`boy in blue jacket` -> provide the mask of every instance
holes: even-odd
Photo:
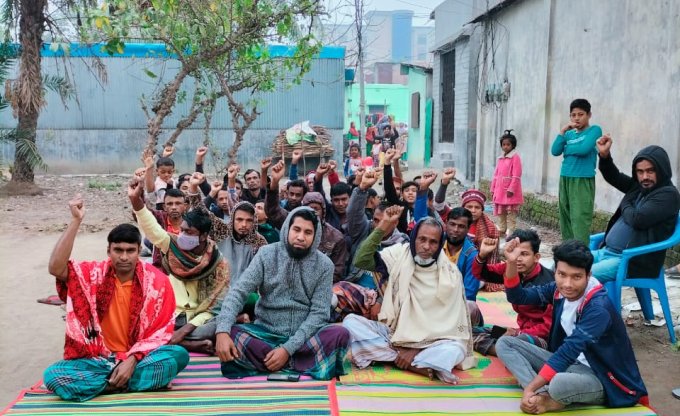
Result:
[[[506,244],[505,251],[507,266],[504,278],[507,300],[513,304],[540,305],[553,304],[553,323],[550,334],[548,351],[514,337],[501,337],[496,344],[496,353],[524,389],[520,409],[526,413],[538,414],[562,409],[573,403],[598,404],[610,407],[622,407],[633,406],[638,403],[648,405],[647,392],[639,371],[631,344],[619,312],[611,304],[604,288],[590,273],[593,257],[586,245],[578,240],[567,241],[553,249],[556,270],[554,283],[526,288],[521,287],[516,265],[519,252],[519,239],[514,239]]]

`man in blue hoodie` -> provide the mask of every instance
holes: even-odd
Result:
[[[596,404],[617,407],[633,406],[638,403],[648,405],[648,397],[625,326],[618,311],[612,305],[602,285],[590,273],[593,262],[593,256],[586,245],[576,240],[570,240],[553,248],[556,269],[554,282],[540,286],[522,287],[517,270],[517,259],[520,252],[518,239],[513,239],[505,245],[506,271],[504,277],[507,300],[513,304],[534,305],[553,304],[553,320],[547,351],[515,337],[502,337],[497,341],[496,350],[498,356],[524,389],[520,409],[526,413],[537,414],[560,410],[573,403]]]

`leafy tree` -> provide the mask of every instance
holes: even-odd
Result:
[[[246,131],[258,116],[257,93],[275,90],[279,86],[300,82],[304,74],[309,71],[312,57],[320,50],[320,45],[315,39],[311,30],[315,19],[323,11],[319,0],[117,0],[100,8],[84,12],[87,30],[83,30],[82,37],[89,42],[102,42],[106,51],[112,54],[122,52],[126,42],[139,40],[164,43],[168,53],[180,63],[179,70],[144,107],[148,119],[146,151],[155,153],[164,120],[172,113],[174,107],[185,94],[182,88],[189,79],[195,80],[189,112],[179,121],[165,144],[174,144],[180,134],[202,114],[209,120],[218,100],[224,98],[231,113],[235,139],[229,154],[231,161],[235,158]],[[273,56],[269,44],[280,43],[295,45],[285,57]],[[153,78],[157,74],[146,72]]]

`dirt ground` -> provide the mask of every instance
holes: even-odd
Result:
[[[104,259],[106,255],[106,235],[113,226],[131,219],[125,188],[127,177],[114,175],[78,176],[46,176],[36,177],[36,183],[44,189],[43,196],[0,197],[2,233],[0,239],[0,278],[4,287],[0,294],[0,378],[4,385],[0,392],[0,410],[16,397],[20,390],[29,387],[40,379],[44,368],[61,357],[63,344],[63,312],[61,308],[37,303],[36,299],[56,293],[53,279],[47,273],[48,260],[52,249],[70,219],[67,202],[75,193],[81,193],[85,201],[86,215],[72,255],[76,259]],[[669,344],[666,328],[643,327],[640,319],[633,319],[629,324],[629,334],[654,407],[662,415],[680,415],[680,400],[674,399],[669,391],[680,386],[680,353]],[[549,256],[549,247],[560,241],[556,231],[537,227],[545,243],[541,251]],[[452,196],[455,201],[455,190]]]

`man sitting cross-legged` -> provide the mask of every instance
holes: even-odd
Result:
[[[327,325],[330,315],[330,303],[333,274],[333,262],[317,249],[321,239],[321,223],[314,210],[308,207],[298,207],[289,214],[281,229],[281,241],[261,248],[248,267],[230,289],[218,317],[217,331],[217,353],[222,363],[222,374],[228,378],[237,378],[282,370],[290,370],[307,374],[317,379],[330,379],[343,373],[343,363],[350,335],[341,325]],[[251,324],[233,325],[250,292],[259,291],[260,297],[255,308],[255,322]]]
[[[375,263],[364,268],[375,270],[389,278],[378,316],[378,321],[373,321],[361,316],[352,314],[345,317],[343,324],[351,333],[352,360],[359,368],[365,368],[374,361],[396,362],[397,367],[433,377],[435,373],[443,381],[454,384],[458,379],[452,372],[455,366],[465,369],[475,366],[476,361],[472,354],[471,324],[466,302],[463,278],[455,265],[444,255],[440,255],[444,240],[443,226],[431,216],[417,222],[412,232],[410,244],[396,244],[375,253]],[[381,222],[373,233],[380,237],[397,225],[404,208],[395,206],[386,209]],[[363,245],[371,247],[370,236]],[[362,257],[363,244],[356,255]]]
[[[48,367],[44,373],[45,386],[64,400],[85,401],[105,392],[154,390],[165,387],[188,363],[189,355],[183,347],[165,345],[171,338],[175,321],[173,316],[175,301],[172,287],[167,276],[151,265],[139,260],[141,234],[133,225],[123,224],[114,228],[108,235],[108,259],[101,262],[77,262],[69,260],[76,235],[85,213],[83,201],[77,196],[69,202],[72,220],[55,246],[49,261],[49,273],[57,277],[57,288],[60,298],[66,302],[66,338],[64,350],[64,359]]]
[[[513,261],[516,272],[520,279],[522,287],[531,287],[544,285],[554,281],[554,272],[542,266],[539,261],[540,257],[539,249],[541,241],[536,231],[517,229],[511,235],[508,240],[518,242],[511,245],[506,245],[506,250],[511,248],[514,252],[505,254],[507,262],[487,264],[487,261],[497,249],[498,239],[490,238],[483,239],[479,251],[472,266],[472,272],[478,279],[493,283],[502,284],[508,268],[508,262]],[[552,305],[521,305],[511,304],[517,315],[517,322],[518,328],[508,328],[503,336],[516,336],[526,341],[545,349],[552,324]],[[495,347],[496,339],[492,330],[479,325],[473,328],[475,350],[485,355],[496,355]]]
[[[192,352],[214,353],[215,316],[229,285],[229,266],[217,248],[215,242],[208,237],[211,227],[211,220],[208,213],[200,210],[193,210],[183,216],[179,235],[167,232],[159,225],[142,200],[143,190],[139,182],[133,178],[128,187],[128,196],[140,227],[152,244],[160,249],[163,257],[162,262],[163,269],[168,275],[174,291],[176,300],[176,329],[169,344],[179,344]]]
[[[614,308],[601,284],[591,274],[593,256],[585,244],[577,240],[570,240],[553,248],[555,263],[555,282],[535,287],[522,287],[515,262],[520,252],[514,249],[519,243],[517,239],[506,243],[505,251],[507,262],[505,277],[506,296],[511,303],[523,305],[553,305],[553,322],[547,351],[516,337],[501,337],[496,344],[496,353],[524,389],[520,407],[525,413],[538,414],[550,411],[560,410],[573,403],[594,404],[605,404],[609,407],[633,406],[637,403],[648,404],[647,392],[639,371],[631,343],[619,311]]]

